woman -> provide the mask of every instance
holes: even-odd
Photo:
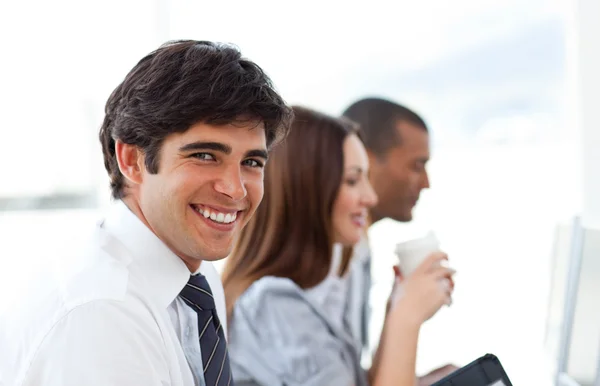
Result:
[[[360,367],[359,351],[342,322],[343,311],[335,295],[343,290],[352,247],[364,234],[369,210],[376,202],[376,197],[368,181],[368,157],[353,123],[299,107],[294,107],[295,119],[286,141],[274,150],[265,171],[265,195],[262,203],[241,236],[238,244],[226,263],[223,279],[230,321],[229,353],[236,385],[333,385],[337,386],[388,385],[414,386],[416,347],[420,325],[449,300],[451,289],[442,290],[438,281],[451,275],[451,271],[439,264],[445,255],[434,255],[404,282],[404,294],[389,311],[378,354],[368,377]],[[335,253],[334,246],[345,249],[343,253]]]

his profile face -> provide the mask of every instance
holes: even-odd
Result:
[[[429,188],[429,179],[426,169],[426,164],[429,160],[430,154],[428,133],[422,128],[406,122],[399,121],[396,128],[400,139],[400,144],[390,149],[386,154],[379,157],[371,154],[371,182],[379,198],[379,203],[372,211],[375,219],[388,218],[403,222],[412,221],[412,211],[416,204],[423,189]]]

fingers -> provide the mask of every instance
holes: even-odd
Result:
[[[447,264],[441,263],[448,260],[447,254],[443,252],[434,252],[425,259],[414,272],[420,272],[422,273],[430,271],[433,268],[437,266],[443,266]]]
[[[449,279],[445,278],[442,279],[438,281],[440,287],[445,293],[449,293],[451,290],[450,283]]]
[[[442,279],[444,278],[450,280],[451,278],[456,272],[454,269],[446,267],[439,266],[437,267],[432,269],[428,274],[432,276],[435,279]],[[451,284],[449,281],[449,286],[452,285],[453,287],[453,281]]]
[[[444,304],[448,306],[452,305],[452,296],[453,288],[450,279],[444,278],[438,280],[438,283],[442,292],[443,292],[445,296],[444,299]]]

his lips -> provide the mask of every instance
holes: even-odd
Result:
[[[206,218],[218,223],[224,224],[228,224],[232,223],[236,221],[239,210],[233,209],[211,207],[204,205],[196,205],[192,204],[191,207],[197,212]]]

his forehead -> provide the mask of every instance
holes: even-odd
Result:
[[[231,137],[248,136],[262,138],[265,134],[265,127],[263,122],[252,120],[239,120],[225,123],[213,123],[199,122],[193,125],[183,133],[189,136],[208,137]]]
[[[248,150],[267,150],[264,125],[255,123],[247,123],[235,122],[223,124],[212,124],[201,122],[192,125],[186,132],[177,133],[173,133],[166,137],[162,147],[179,151],[185,148],[190,151],[194,150],[194,144],[216,143],[221,144],[230,149],[229,152],[245,152]]]
[[[397,144],[390,147],[387,153],[387,158],[395,160],[407,158],[412,159],[416,158],[426,160],[430,158],[429,136],[427,131],[423,128],[409,122],[398,122],[396,127],[398,138]]]
[[[396,123],[396,132],[399,138],[401,144],[419,144],[428,146],[429,142],[429,136],[427,130],[421,126],[405,121],[401,120]]]

